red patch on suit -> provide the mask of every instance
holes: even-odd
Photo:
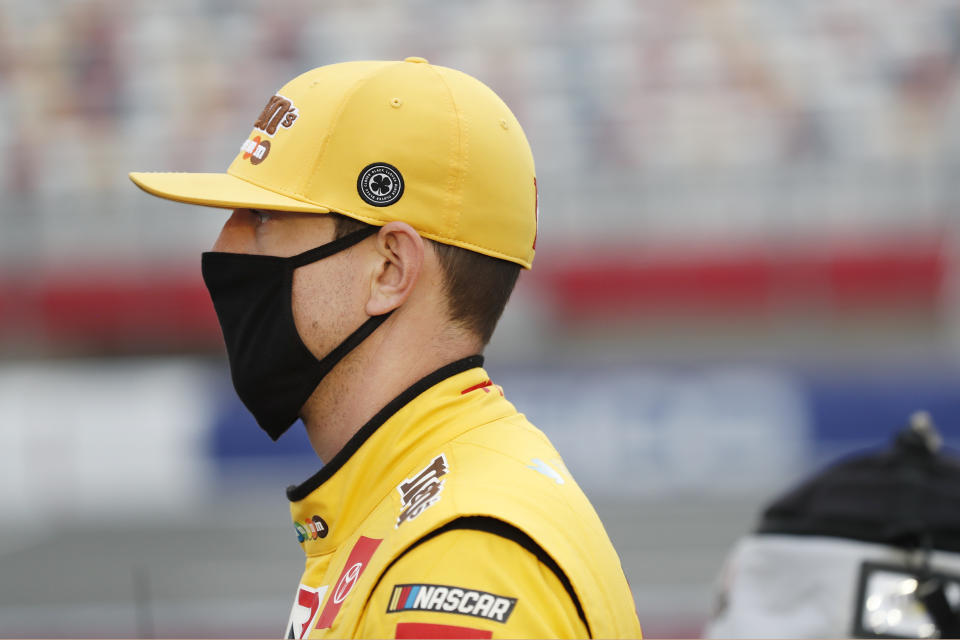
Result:
[[[337,615],[343,602],[356,584],[377,548],[381,543],[383,539],[372,539],[361,536],[355,544],[351,551],[338,580],[317,623],[316,629],[325,629],[331,626]]]
[[[395,639],[487,639],[492,638],[492,631],[488,630],[457,626],[427,623],[419,623],[401,622],[396,625]]]

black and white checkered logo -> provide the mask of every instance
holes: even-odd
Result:
[[[358,178],[357,185],[358,192],[362,199],[369,204],[380,207],[392,205],[400,199],[404,190],[404,184],[400,172],[390,164],[380,162],[369,165],[362,170]]]

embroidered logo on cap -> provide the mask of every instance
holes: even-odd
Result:
[[[279,126],[286,128],[291,127],[298,117],[299,113],[297,107],[293,104],[291,100],[279,94],[272,96],[254,124],[254,128],[263,132],[272,137],[276,132]]]
[[[254,138],[246,140],[243,144],[241,148],[243,155],[243,159],[248,160],[255,165],[260,164],[267,156],[270,150],[271,145],[269,140],[261,139],[261,136],[255,136]]]
[[[364,168],[358,177],[357,186],[358,193],[365,202],[374,206],[381,207],[392,205],[400,199],[404,190],[404,182],[399,170],[389,164],[380,162],[371,164]]]

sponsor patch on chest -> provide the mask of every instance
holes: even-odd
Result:
[[[440,454],[425,468],[412,477],[407,479],[397,487],[401,497],[402,508],[397,520],[395,528],[399,527],[403,522],[414,519],[429,507],[437,502],[444,487],[444,481],[440,478],[448,473],[449,468],[444,454]]]
[[[465,615],[477,617],[502,623],[506,622],[515,607],[517,599],[502,596],[482,591],[452,586],[427,584],[403,584],[394,586],[386,613],[397,613],[405,611],[430,611]]]
[[[353,547],[329,598],[316,624],[316,629],[327,629],[332,626],[343,603],[354,588],[383,539],[372,539],[361,535]]]
[[[299,640],[305,638],[314,625],[316,621],[320,605],[328,588],[326,585],[315,588],[300,584],[294,602],[287,627],[286,639]]]

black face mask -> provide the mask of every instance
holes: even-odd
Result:
[[[275,441],[297,420],[300,410],[320,382],[334,366],[388,318],[389,313],[371,317],[319,362],[304,344],[295,326],[292,308],[292,282],[295,269],[338,253],[377,232],[378,227],[370,227],[294,256],[285,258],[272,256],[215,252],[207,252],[202,255],[202,274],[212,299],[224,337],[234,386],[240,398],[269,436]]]

